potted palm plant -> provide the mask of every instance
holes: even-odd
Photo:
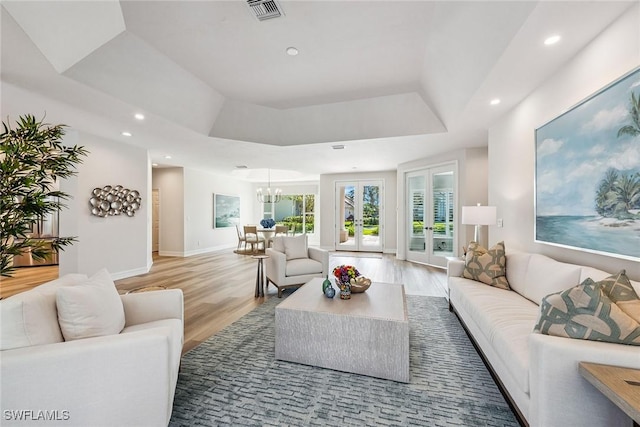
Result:
[[[30,249],[33,259],[43,259],[52,251],[57,251],[77,240],[73,237],[57,237],[51,244],[51,249],[45,247],[43,243],[30,238],[30,233],[33,223],[44,217],[65,207],[63,201],[69,199],[70,195],[57,189],[56,183],[59,178],[63,179],[77,174],[76,165],[82,162],[82,158],[88,154],[83,146],[66,147],[62,145],[65,125],[53,125],[47,124],[31,115],[20,116],[13,127],[8,120],[4,122],[0,139],[0,275],[10,277],[14,271],[13,258]]]

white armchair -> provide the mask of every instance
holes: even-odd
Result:
[[[56,293],[61,286],[83,287],[86,276],[70,275],[1,301],[3,346],[0,356],[0,377],[2,425],[125,426],[143,425],[152,426],[166,426],[170,420],[183,342],[183,295],[181,290],[169,290],[120,295],[125,321],[123,330],[118,334],[63,341],[56,315]],[[33,343],[27,346],[21,336],[27,337]],[[33,420],[41,415],[50,418]]]
[[[318,248],[307,246],[307,235],[303,234],[298,236],[274,236],[273,248],[267,248],[265,252],[269,257],[265,261],[266,265],[267,289],[270,283],[274,284],[278,290],[278,297],[281,297],[283,289],[300,286],[316,277],[324,277],[328,274],[329,256],[328,251]]]

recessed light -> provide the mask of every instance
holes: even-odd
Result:
[[[558,35],[554,35],[545,39],[544,44],[548,46],[555,44],[560,41],[561,37]]]
[[[134,116],[135,119],[140,120],[144,120],[145,116],[144,115],[140,113],[136,113]]]
[[[127,131],[124,131],[120,134],[127,137],[131,137],[132,135],[133,134]]]
[[[497,98],[490,100],[490,105],[496,105],[500,104],[501,100]]]
[[[289,47],[286,49],[286,53],[290,56],[295,56],[299,54],[299,50],[295,47]]]
[[[170,155],[165,155],[164,158],[166,159],[170,159],[173,157]]]
[[[337,144],[339,145],[334,145],[331,147],[335,150],[340,150],[345,148],[346,147],[342,144]]]

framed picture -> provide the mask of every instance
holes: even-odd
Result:
[[[640,68],[629,73],[578,104],[567,112],[538,128],[535,133],[535,241],[633,260],[640,260]]]
[[[235,225],[240,223],[240,197],[238,196],[225,195],[221,194],[214,194],[213,209],[213,228],[220,228],[235,227]]]

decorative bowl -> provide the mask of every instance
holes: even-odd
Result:
[[[371,285],[371,280],[363,276],[359,276],[355,279],[351,279],[351,292],[354,293],[361,293],[366,291]]]

